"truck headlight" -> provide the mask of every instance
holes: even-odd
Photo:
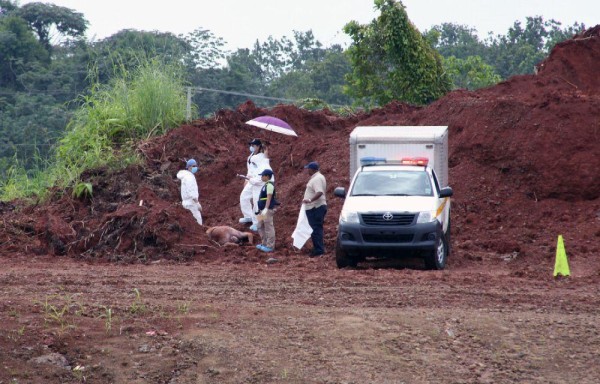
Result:
[[[359,219],[358,214],[357,212],[351,211],[342,210],[340,214],[340,222],[347,223],[359,223]]]
[[[436,211],[422,211],[421,213],[420,211],[417,219],[417,223],[429,223],[434,221],[437,219],[436,215]]]

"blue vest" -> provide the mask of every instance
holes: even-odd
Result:
[[[263,187],[262,188],[259,195],[258,206],[259,211],[261,211],[265,208],[267,199],[267,185],[270,184],[274,186],[274,185],[271,181],[267,181]],[[276,200],[276,191],[274,187],[273,193],[269,207],[269,209],[273,209],[276,205],[280,205],[279,204]]]

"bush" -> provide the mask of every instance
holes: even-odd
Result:
[[[91,87],[88,95],[82,96],[80,100],[81,106],[67,126],[67,131],[56,149],[53,161],[43,172],[34,170],[27,173],[23,168],[15,167],[0,188],[0,199],[5,200],[34,195],[41,196],[48,187],[55,186],[62,188],[68,188],[79,184],[82,172],[88,169],[108,166],[113,168],[126,166],[139,160],[131,148],[135,148],[134,142],[156,135],[161,135],[185,121],[186,105],[186,96],[181,68],[163,64],[157,61],[149,61],[139,66],[131,74],[121,68],[118,75],[107,85],[96,83]]]

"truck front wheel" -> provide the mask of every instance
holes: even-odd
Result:
[[[336,243],[335,253],[336,259],[336,263],[338,268],[352,267],[356,267],[357,265],[357,260],[352,258],[348,256],[346,252],[342,249],[338,240]]]
[[[448,243],[445,236],[441,235],[443,236],[439,236],[435,250],[431,251],[425,258],[425,264],[428,269],[441,270],[445,268],[447,260],[448,254]]]

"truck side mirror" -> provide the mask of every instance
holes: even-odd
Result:
[[[453,196],[453,191],[451,187],[445,187],[440,190],[440,194],[439,196],[440,198],[449,197]]]
[[[346,191],[344,187],[336,187],[334,190],[334,195],[339,197],[344,198],[346,197]]]

